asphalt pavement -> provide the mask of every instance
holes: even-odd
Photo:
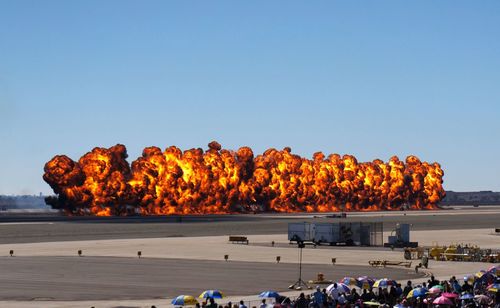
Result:
[[[255,215],[212,215],[179,217],[181,216],[141,217],[72,217],[50,216],[0,216],[0,244],[81,240],[175,237],[208,236],[234,234],[250,235],[267,234],[282,234],[287,233],[288,223],[305,221],[316,222],[383,222],[384,230],[389,232],[394,229],[397,223],[410,223],[412,230],[444,230],[457,229],[500,228],[500,209],[490,210],[484,206],[481,210],[472,209],[456,211],[452,210],[434,211],[415,211],[403,213],[383,212],[348,214],[347,218],[332,218],[325,214],[313,215],[291,215],[287,214],[283,215],[276,214],[272,215],[259,214]]]
[[[298,264],[225,261],[209,261],[174,259],[93,257],[0,257],[0,300],[73,300],[136,299],[168,298],[183,294],[199,295],[205,289],[222,289],[227,296],[257,294],[265,290],[286,291],[288,286],[294,283],[298,278]],[[328,265],[303,264],[302,275],[304,280],[315,279],[318,272],[324,273],[326,279],[338,280],[345,276],[354,276],[369,275],[377,277],[388,277],[403,281],[419,277],[411,269],[395,268],[372,268],[368,266]]]

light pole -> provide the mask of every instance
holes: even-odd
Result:
[[[310,285],[309,287],[302,279],[302,250],[305,246],[305,245],[302,241],[298,241],[297,244],[298,244],[299,252],[299,276],[297,281],[293,284],[289,286],[289,289],[292,289],[301,290],[303,286],[304,287],[310,289]]]

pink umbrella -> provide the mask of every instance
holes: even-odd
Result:
[[[442,289],[438,287],[435,286],[435,287],[430,288],[429,291],[430,294],[438,294],[442,292]]]
[[[433,304],[442,305],[453,305],[453,302],[448,298],[444,296],[438,296],[433,302]]]
[[[446,296],[445,297],[453,299],[454,298],[458,298],[459,296],[458,294],[449,292],[446,292],[442,294],[442,296]]]

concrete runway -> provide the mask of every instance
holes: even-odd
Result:
[[[197,295],[207,288],[224,290],[226,295],[258,294],[265,289],[284,290],[298,278],[298,268],[296,264],[228,261],[203,261],[199,260],[97,257],[4,257],[0,258],[0,300],[86,300],[125,299],[147,299],[172,297],[182,294]],[[315,278],[318,272],[322,272],[328,278],[337,280],[345,276],[354,276],[369,275],[375,270],[367,266],[356,266],[305,264],[303,268],[303,280]],[[378,277],[390,277],[397,279],[418,278],[411,269],[375,269]]]
[[[289,222],[313,221],[318,222],[384,222],[384,231],[392,231],[397,223],[412,223],[412,230],[442,230],[459,229],[500,228],[500,208],[491,206],[485,206],[480,208],[469,208],[453,210],[429,211],[383,212],[348,213],[348,218],[328,218],[326,214],[277,214],[190,216],[181,218],[177,216],[161,217],[71,217],[49,216],[0,216],[0,244],[60,241],[135,238],[183,237],[237,234],[251,235],[258,234],[282,234],[287,232],[287,227]]]
[[[246,296],[268,289],[284,290],[297,279],[296,250],[287,247],[286,233],[288,223],[305,221],[330,222],[382,221],[386,232],[392,230],[397,223],[411,223],[417,239],[429,245],[429,239],[436,240],[434,230],[450,230],[440,233],[439,241],[457,241],[467,235],[467,241],[482,240],[482,246],[491,242],[495,249],[496,236],[490,234],[494,228],[500,228],[500,207],[480,207],[435,211],[349,213],[347,218],[331,218],[324,214],[274,214],[167,217],[112,217],[108,218],[45,216],[0,216],[0,244],[7,244],[2,247],[0,265],[0,306],[16,306],[44,301],[43,307],[67,307],[65,300],[72,301],[81,307],[88,307],[86,300],[109,300],[96,306],[113,307],[114,301],[155,300],[163,307],[165,299],[184,293],[195,295],[207,288],[220,288],[229,295]],[[403,281],[418,278],[412,270],[404,268],[373,268],[366,266],[368,260],[374,258],[396,260],[403,258],[401,252],[379,249],[357,249],[339,248],[334,251],[326,249],[305,249],[306,262],[303,274],[304,280],[313,279],[318,272],[323,272],[327,279],[338,279],[344,276],[371,275],[377,277],[389,277]],[[431,270],[446,278],[451,273],[456,274],[474,272],[488,265],[468,263],[459,264],[433,262]],[[233,245],[227,243],[227,234],[249,235],[252,245]],[[281,239],[275,248],[266,247],[274,238]],[[272,261],[278,253],[282,258],[283,263],[277,264]],[[220,260],[227,252],[233,259],[228,262]],[[139,248],[147,258],[137,259],[136,254]],[[77,249],[84,249],[84,257],[75,257]],[[337,265],[327,264],[333,255],[337,258]],[[9,249],[15,249],[16,257],[7,257]],[[458,230],[471,230],[462,234]]]

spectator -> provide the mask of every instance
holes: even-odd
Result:
[[[259,308],[267,308],[266,299],[262,299],[261,306],[260,304]]]
[[[406,285],[403,291],[403,296],[406,298],[409,292],[413,289],[412,282],[409,280],[408,280]]]
[[[323,296],[323,307],[328,307],[328,295],[325,288],[322,290]]]
[[[331,289],[330,294],[335,301],[338,301],[339,293],[338,289],[336,288],[338,287],[337,283],[334,283],[333,286],[332,291]]]
[[[432,275],[430,280],[428,282],[428,287],[429,289],[439,284],[439,280],[436,280],[434,276]]]
[[[472,293],[472,289],[471,285],[469,285],[467,281],[464,281],[464,283],[461,287],[462,292],[471,293]]]
[[[209,304],[208,304],[204,307],[209,308],[218,308],[217,302],[216,304],[214,298],[210,297],[208,299]]]
[[[309,304],[309,303],[305,297],[304,293],[300,293],[300,294],[297,300],[296,301],[296,308],[307,308]]]
[[[344,306],[347,302],[347,300],[344,292],[343,292],[338,296],[338,300],[337,301],[339,305]]]
[[[247,308],[247,306],[245,305],[243,300],[240,300],[239,304],[239,308]]]
[[[323,307],[323,303],[325,300],[324,295],[319,286],[316,287],[316,292],[313,293],[313,303],[314,307],[318,308],[322,308]]]

